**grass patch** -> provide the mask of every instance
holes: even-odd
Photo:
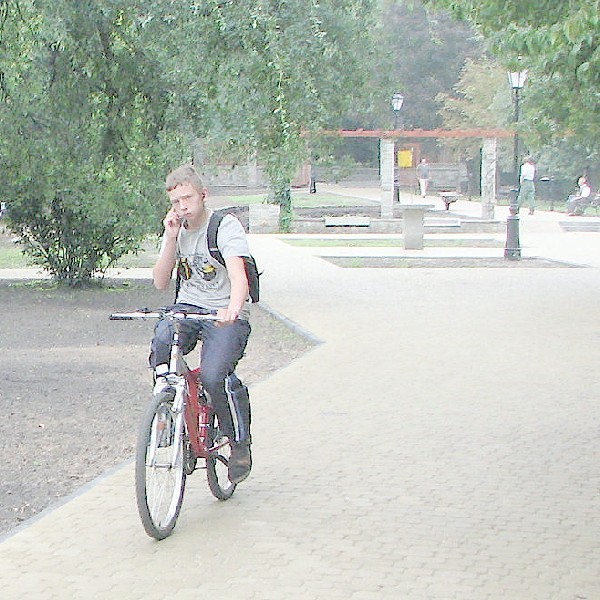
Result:
[[[437,240],[424,238],[424,247],[457,247],[480,248],[500,248],[504,247],[504,242],[500,240],[490,238],[488,239],[443,239]]]
[[[152,268],[157,260],[160,247],[160,239],[156,236],[151,236],[141,244],[140,252],[134,253],[129,253],[121,258],[116,265],[121,268]],[[0,231],[0,269],[17,269],[30,267],[34,265],[27,256],[23,254],[20,246],[13,241],[9,234]]]
[[[158,257],[158,250],[147,249],[149,250],[143,250],[136,254],[130,253],[122,257],[115,266],[122,268],[152,268],[155,264]],[[28,258],[17,248],[8,248],[0,247],[0,269],[17,269],[26,268],[34,266]]]
[[[290,245],[300,247],[403,247],[403,242],[402,238],[360,239],[315,238],[298,238],[288,239],[282,238],[284,242]],[[424,238],[424,246],[429,247],[458,247],[481,248],[500,248],[504,246],[504,242],[494,239],[430,239]]]
[[[11,233],[3,227],[0,227],[0,268],[6,269],[15,268],[22,268],[30,266],[28,259],[22,252],[20,246],[13,241],[13,238]]]
[[[402,245],[402,239],[337,239],[315,238],[300,238],[288,239],[282,238],[284,242],[290,245],[298,247],[394,247]]]
[[[2,246],[0,249],[0,268],[5,269],[17,269],[31,266],[26,256],[23,255],[19,247],[8,247]]]
[[[478,258],[474,257],[452,258],[441,258],[437,257],[425,258],[391,257],[320,257],[333,264],[345,268],[580,268],[580,265],[539,258],[524,258],[520,260],[509,260],[505,258]]]

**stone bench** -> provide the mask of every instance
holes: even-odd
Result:
[[[600,221],[570,221],[569,222],[563,221],[559,223],[562,229],[567,232],[600,232]]]
[[[370,218],[363,216],[353,216],[331,216],[325,217],[324,221],[325,227],[369,227],[370,223]]]

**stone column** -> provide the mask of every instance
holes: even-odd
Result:
[[[393,140],[388,140],[380,139],[380,172],[381,194],[381,218],[393,218],[393,204],[394,182],[394,168],[395,164],[394,157],[394,152],[395,144]]]
[[[494,219],[496,184],[497,156],[497,142],[496,138],[484,138],[483,143],[481,165],[481,192],[482,214],[482,219]]]

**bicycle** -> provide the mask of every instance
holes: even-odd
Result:
[[[184,357],[179,343],[180,323],[186,319],[218,319],[214,313],[184,311],[162,308],[154,311],[142,309],[127,313],[114,313],[109,316],[111,320],[153,319],[163,318],[173,321],[173,335],[168,373],[156,378],[152,397],[141,422],[136,449],[135,468],[135,486],[138,511],[145,531],[151,537],[161,540],[169,536],[173,531],[181,509],[187,476],[191,475],[197,468],[205,468],[210,491],[219,500],[228,500],[235,491],[236,485],[228,480],[228,468],[230,452],[230,442],[220,428],[218,418],[202,389],[199,379],[200,368],[190,369]]]

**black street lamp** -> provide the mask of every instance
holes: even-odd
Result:
[[[524,87],[527,76],[527,70],[508,72],[509,82],[513,91],[514,115],[513,120],[515,127],[513,153],[513,168],[516,188],[511,197],[511,201],[509,209],[510,214],[507,218],[507,232],[504,256],[508,259],[517,260],[521,258],[521,250],[519,236],[519,223],[517,199],[518,190],[520,185],[519,176],[519,138],[517,129],[519,118],[519,108],[520,90]]]
[[[395,119],[394,124],[394,129],[396,130],[398,129],[399,115],[403,105],[404,99],[403,95],[399,92],[395,92],[392,97],[392,101],[391,101]]]
[[[404,96],[399,92],[394,92],[391,102],[394,113],[394,130],[398,130],[399,120],[399,114],[402,108],[404,100]],[[396,161],[396,141],[394,144],[394,168],[393,199],[398,202],[400,201],[399,182],[399,173],[397,172]]]

